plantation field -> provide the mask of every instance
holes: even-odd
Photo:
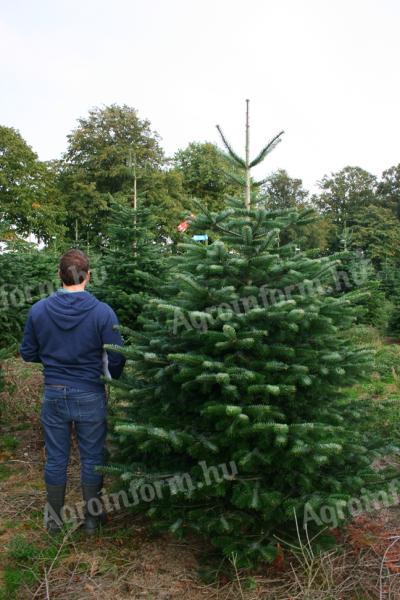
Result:
[[[319,2],[315,0],[276,2],[151,0],[19,1],[6,3],[0,14],[0,65],[3,69],[0,130],[0,600],[400,600],[400,207],[399,106],[400,1]]]
[[[73,526],[64,537],[50,540],[43,527],[43,509],[45,494],[42,478],[44,450],[39,418],[42,382],[41,367],[22,363],[19,359],[9,359],[3,363],[7,387],[1,395],[2,426],[0,456],[0,599],[5,600],[38,598],[89,600],[141,598],[152,599],[239,599],[370,600],[378,598],[398,598],[400,593],[400,524],[400,508],[396,505],[356,516],[344,532],[338,535],[338,548],[319,555],[310,550],[304,537],[297,548],[289,548],[282,539],[280,556],[272,566],[250,572],[236,569],[234,561],[217,559],[206,542],[193,536],[182,540],[167,534],[155,534],[145,517],[130,514],[126,509],[112,515],[100,538],[86,540]],[[372,398],[380,406],[383,401],[391,400],[391,410],[382,414],[377,410],[376,426],[391,434],[399,429],[400,373],[400,345],[385,343],[373,329],[364,327],[352,331],[355,341],[371,342],[376,350],[375,366],[370,381],[350,388],[347,393],[360,399]],[[68,500],[79,499],[79,457],[74,443],[70,466]],[[400,458],[391,455],[386,461],[400,471]],[[106,488],[113,482],[108,478]]]
[[[43,221],[16,219],[12,212],[2,226],[0,334],[0,404],[2,425],[0,449],[2,569],[0,599],[99,598],[290,600],[386,600],[399,597],[400,539],[398,528],[400,499],[399,430],[400,369],[398,247],[398,210],[393,195],[400,165],[383,173],[381,182],[358,167],[347,167],[321,182],[319,196],[312,195],[282,169],[258,182],[250,174],[282,140],[280,131],[250,161],[249,104],[246,100],[246,151],[243,159],[232,148],[218,125],[225,153],[212,144],[191,144],[185,152],[178,152],[170,169],[161,169],[165,158],[159,143],[133,108],[113,106],[92,110],[69,140],[71,148],[59,173],[56,169],[52,194],[58,185],[66,208],[74,200],[73,213],[42,214]],[[91,320],[86,335],[67,310],[71,299],[94,306],[99,300],[107,304],[107,324],[96,323],[107,359],[98,369],[113,378],[107,383],[110,409],[107,464],[97,465],[106,476],[102,501],[110,517],[97,536],[86,540],[81,533],[79,456],[74,442],[68,482],[67,517],[62,533],[51,539],[43,526],[45,453],[39,417],[42,389],[41,362],[49,369],[54,358],[59,380],[90,380]],[[131,153],[139,124],[152,159],[133,165]],[[85,161],[77,171],[75,159],[95,132],[94,169]],[[3,127],[1,132],[8,148],[24,145],[17,132]],[[46,330],[54,303],[62,299],[63,320]],[[23,240],[28,228],[45,246],[41,249]],[[61,284],[69,291],[90,292],[95,296],[62,296]],[[118,154],[110,141],[118,124]],[[90,211],[85,193],[75,195],[77,190],[91,190]],[[37,300],[51,295],[42,305],[29,309]],[[204,166],[212,186],[204,185]],[[11,181],[14,162],[6,165]],[[57,359],[61,346],[66,360]],[[108,508],[118,497],[116,511]],[[121,326],[118,335],[110,325]]]

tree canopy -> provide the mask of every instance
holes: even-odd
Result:
[[[106,228],[106,221],[109,210],[110,194],[116,197],[132,193],[135,169],[139,183],[158,172],[165,164],[164,153],[160,145],[159,135],[151,129],[149,120],[140,119],[136,110],[125,105],[119,106],[114,104],[101,108],[97,107],[90,110],[87,117],[78,119],[78,126],[67,136],[68,144],[67,150],[58,166],[60,190],[68,208],[69,236],[73,239],[88,239],[95,245]]]
[[[316,205],[323,214],[329,216],[334,224],[342,230],[346,225],[351,226],[354,222],[358,211],[375,202],[375,194],[377,182],[376,177],[359,167],[352,167],[348,166],[338,172],[323,177],[319,184],[321,194],[314,196],[314,201]]]
[[[46,163],[40,161],[35,153],[25,141],[19,132],[13,128],[0,126],[0,219],[21,235],[28,235],[32,233],[46,242],[50,242],[53,236],[62,234],[64,230],[63,221],[65,215],[63,203],[59,201],[56,191],[56,183],[52,171]]]
[[[217,210],[223,207],[226,199],[227,195],[236,193],[238,189],[237,184],[229,179],[228,173],[231,168],[230,164],[217,147],[211,143],[193,143],[189,144],[186,148],[177,152],[174,157],[174,164],[183,177],[183,189],[187,195],[200,199],[212,210]]]

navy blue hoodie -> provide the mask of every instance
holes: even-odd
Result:
[[[104,383],[99,378],[107,372],[107,357],[109,374],[113,378],[117,378],[121,375],[126,359],[119,353],[108,351],[106,355],[103,350],[103,344],[124,345],[119,332],[114,330],[113,326],[118,324],[117,317],[111,307],[100,301],[87,291],[71,292],[60,290],[34,304],[29,312],[20,349],[21,357],[28,362],[41,362],[44,367],[45,384],[63,384],[90,391],[98,391],[104,389]]]

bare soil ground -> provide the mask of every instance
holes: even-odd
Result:
[[[146,519],[126,511],[113,514],[101,537],[87,539],[77,530],[68,532],[61,540],[51,540],[43,528],[43,509],[45,498],[43,479],[44,449],[39,416],[42,386],[41,367],[25,365],[17,359],[4,362],[8,387],[0,396],[2,423],[0,444],[0,599],[121,600],[133,599],[164,600],[240,599],[245,600],[267,599],[276,600],[400,600],[400,509],[395,506],[356,519],[340,537],[342,544],[339,550],[315,557],[305,543],[292,551],[284,547],[281,559],[271,566],[252,574],[235,571],[232,564],[229,572],[222,567],[215,582],[206,585],[199,575],[208,548],[202,540],[194,538],[182,541],[168,535],[154,535]],[[69,471],[68,501],[79,499],[79,456],[74,442]]]

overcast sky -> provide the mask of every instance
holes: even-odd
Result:
[[[386,168],[400,162],[400,2],[392,0],[18,0],[0,0],[0,67],[1,71],[0,124],[17,128],[42,159],[58,158],[66,147],[66,136],[76,125],[76,119],[87,114],[89,108],[111,103],[126,104],[138,109],[140,117],[149,119],[169,156],[192,141],[219,141],[215,125],[219,123],[237,150],[243,149],[245,98],[251,99],[251,133],[253,154],[273,135],[284,128],[284,140],[262,166],[262,175],[281,167],[287,170],[292,177],[301,177],[308,188],[325,174],[348,165],[358,165],[378,175]]]

